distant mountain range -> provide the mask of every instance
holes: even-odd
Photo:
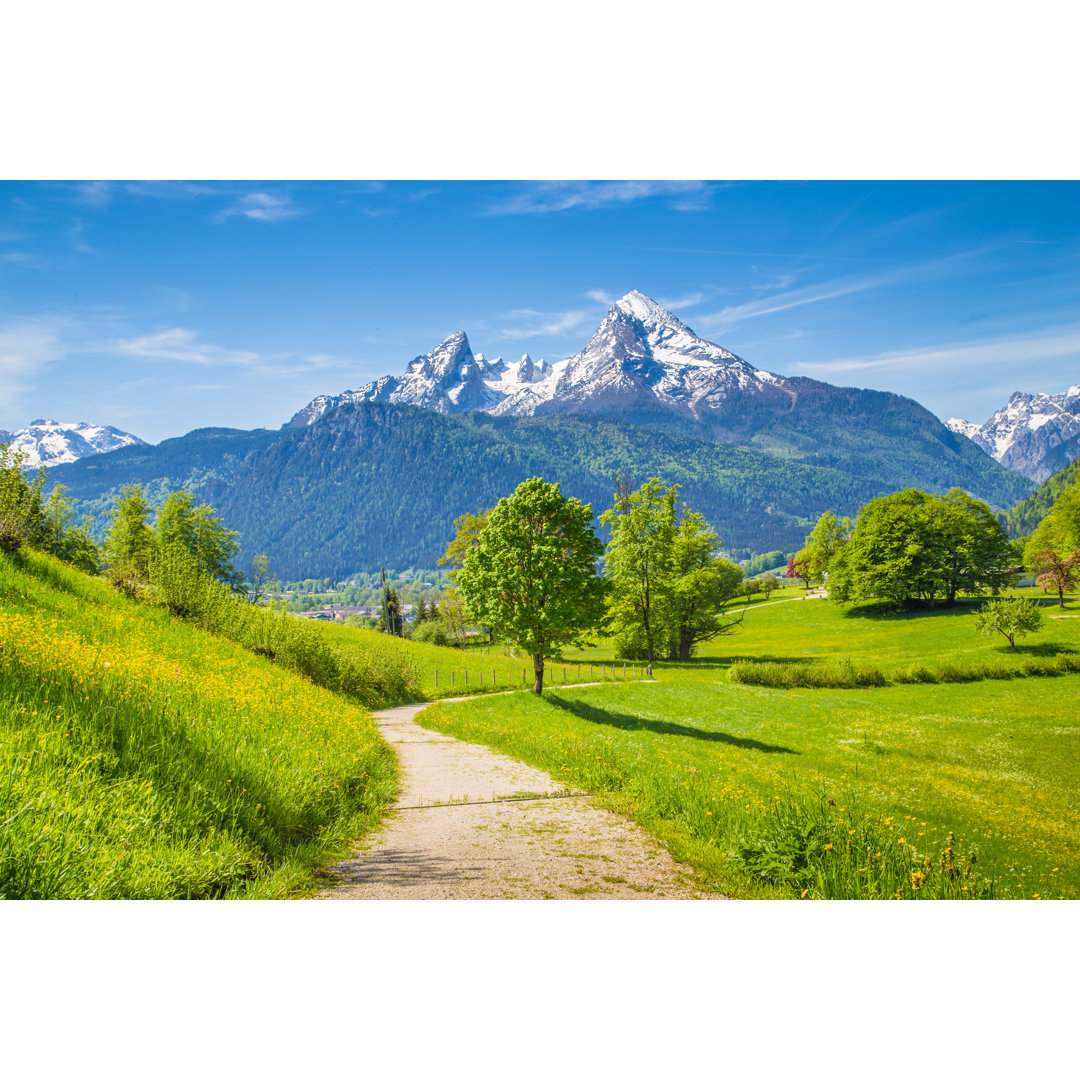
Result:
[[[959,485],[998,507],[1011,506],[1032,491],[1033,483],[993,460],[969,439],[950,430],[918,403],[897,395],[776,376],[695,335],[684,323],[638,292],[619,299],[581,352],[553,365],[527,357],[511,364],[474,354],[463,331],[408,364],[403,376],[389,376],[350,392],[316,398],[278,431],[203,429],[153,447],[132,446],[59,466],[51,474],[102,524],[123,484],[143,483],[153,504],[182,486],[216,506],[229,526],[240,531],[245,557],[264,550],[282,577],[324,576],[385,566],[432,566],[452,536],[454,517],[490,506],[529,476],[542,475],[601,512],[611,504],[615,477],[627,471],[640,483],[652,475],[683,485],[681,496],[715,525],[726,548],[742,553],[796,549],[824,509],[852,516],[867,499],[909,485],[940,492]]]
[[[40,419],[32,421],[29,425],[14,432],[0,430],[0,443],[7,442],[15,449],[24,451],[26,455],[25,464],[31,468],[48,467],[75,461],[90,455],[111,451],[126,446],[147,444],[136,436],[113,427],[83,422],[63,423],[53,420]]]
[[[1041,482],[1080,457],[1080,383],[1057,395],[1016,393],[981,426],[960,418],[951,418],[944,421],[951,431],[967,436],[997,461],[1037,482]]]
[[[455,332],[431,352],[411,360],[402,376],[388,376],[341,394],[317,397],[288,421],[287,429],[311,425],[343,405],[373,402],[416,406],[449,415],[480,411],[497,416],[547,416],[588,413],[682,435],[756,449],[787,459],[875,477],[900,488],[912,484],[937,490],[960,485],[999,507],[1011,505],[1031,489],[914,401],[895,394],[835,386],[805,378],[787,378],[758,369],[734,353],[701,338],[669,311],[636,290],[618,299],[580,353],[552,365],[526,356],[515,364],[473,353],[465,331]]]

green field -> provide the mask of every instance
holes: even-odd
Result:
[[[755,606],[736,633],[713,642],[691,664],[656,664],[656,683],[548,692],[541,701],[525,694],[435,707],[419,717],[425,726],[496,747],[562,778],[572,787],[595,791],[666,841],[676,855],[697,866],[713,886],[735,895],[934,895],[929,884],[946,885],[942,853],[955,833],[955,857],[977,850],[978,889],[957,884],[957,893],[1015,897],[1075,897],[1080,895],[1080,675],[840,690],[776,689],[737,685],[729,680],[727,667],[738,658],[784,662],[845,656],[895,672],[919,661],[932,664],[1022,663],[1006,646],[972,631],[974,602],[922,615],[891,614],[812,600]],[[1080,604],[1073,598],[1064,609],[1046,607],[1051,619],[1018,650],[1018,657],[1070,655],[1080,641]],[[936,878],[925,884],[910,875],[923,872],[928,857]]]
[[[533,685],[532,657],[508,656],[506,645],[470,646],[464,650],[426,643],[395,639],[377,631],[327,623],[316,623],[330,642],[341,647],[395,649],[410,658],[419,668],[420,700],[433,701],[442,698],[513,690]],[[624,682],[623,662],[615,663],[610,656],[578,654],[572,660],[568,652],[566,662],[552,661],[546,667],[545,685],[556,686],[581,682]],[[644,678],[644,665],[626,664],[625,681]]]

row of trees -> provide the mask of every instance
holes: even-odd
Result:
[[[43,467],[31,478],[25,473],[26,453],[0,443],[0,550],[12,552],[24,546],[49,552],[87,572],[97,572],[100,554],[90,535],[88,521],[79,526],[73,525],[72,501],[66,497],[64,485],[57,485],[46,500],[42,495],[47,473]]]
[[[788,570],[807,584],[827,583],[830,596],[838,602],[884,600],[898,606],[916,604],[932,608],[940,603],[952,604],[960,593],[979,595],[1006,587],[1017,552],[988,506],[957,487],[940,496],[909,488],[871,501],[860,509],[855,525],[830,513],[823,514],[801,550],[792,559]]]
[[[442,561],[454,565],[453,574],[465,614],[533,656],[535,693],[542,693],[544,662],[601,627],[615,635],[617,656],[653,660],[658,656],[688,660],[698,643],[730,630],[740,617],[724,619],[721,611],[742,585],[742,569],[717,554],[718,535],[699,513],[677,505],[678,485],[667,486],[654,477],[634,491],[628,477],[618,481],[614,505],[599,518],[612,532],[606,549],[593,530],[592,507],[562,495],[559,486],[535,477],[520,484],[513,494],[483,513],[458,518],[455,537]]]

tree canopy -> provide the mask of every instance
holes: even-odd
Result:
[[[610,526],[612,534],[605,556],[605,570],[610,584],[608,622],[615,635],[616,655],[628,658],[643,658],[652,663],[658,655],[675,660],[689,661],[697,645],[733,628],[742,617],[726,621],[720,616],[724,604],[741,590],[743,571],[733,563],[717,555],[719,536],[702,514],[683,506],[677,521],[675,505],[679,485],[667,486],[653,477],[633,492],[628,481],[619,482],[613,507],[602,515],[599,521]]]
[[[592,529],[592,507],[562,495],[559,486],[534,477],[521,483],[511,496],[502,499],[487,515],[487,524],[467,552],[457,575],[457,586],[469,615],[533,656],[535,693],[542,694],[545,659],[556,655],[564,645],[578,640],[602,621],[605,586],[597,572],[596,562],[604,548]]]
[[[952,603],[960,591],[977,595],[1006,586],[1012,553],[1007,536],[987,505],[955,487],[942,497],[910,488],[869,502],[860,511],[849,541],[838,548],[829,566],[829,594],[839,602],[879,599],[898,605],[921,603],[931,607],[940,602]]]

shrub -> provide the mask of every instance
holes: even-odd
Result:
[[[783,688],[853,688],[886,685],[886,679],[881,670],[872,665],[854,663],[849,657],[838,660],[821,662],[809,661],[797,661],[792,663],[741,661],[731,664],[730,675],[732,681],[744,684]]]
[[[426,619],[414,627],[412,637],[414,641],[443,646],[450,644],[450,640],[446,629],[441,620]]]

